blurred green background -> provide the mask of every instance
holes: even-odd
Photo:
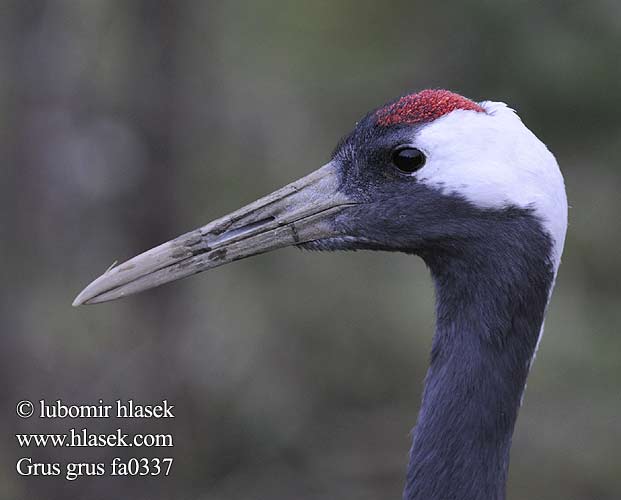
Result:
[[[413,257],[380,253],[307,254],[290,248],[241,262],[119,302],[75,309],[69,306],[76,293],[117,259],[123,260],[238,207],[323,165],[338,140],[369,110],[403,93],[429,87],[450,88],[474,99],[507,101],[556,155],[565,176],[571,208],[566,247],[543,338],[515,432],[508,489],[508,499],[617,499],[621,497],[621,311],[618,207],[621,176],[617,155],[621,147],[621,4],[617,0],[573,1],[461,1],[457,2],[369,1],[133,1],[3,1],[0,6],[0,101],[2,296],[0,483],[1,499],[400,499],[410,440],[408,432],[415,423],[433,329],[433,289],[423,262]],[[23,398],[85,403],[121,398],[155,402],[165,397],[176,405],[174,422],[122,422],[125,431],[173,433],[175,450],[144,449],[133,454],[117,449],[18,449],[15,432],[65,432],[70,426],[111,433],[119,422],[18,420],[14,404]],[[174,456],[170,478],[23,478],[14,471],[17,457],[30,456],[39,461],[109,461],[114,456]]]

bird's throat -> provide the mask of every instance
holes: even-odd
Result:
[[[504,500],[512,434],[530,366],[537,344],[555,272],[546,256],[551,254],[549,239],[541,232],[535,220],[532,226],[522,223],[511,230],[526,233],[514,235],[520,243],[504,242],[502,236],[489,238],[458,252],[440,253],[425,257],[435,281],[437,298],[437,323],[421,409],[414,433],[404,495],[405,500]]]

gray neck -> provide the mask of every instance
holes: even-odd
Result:
[[[534,220],[532,225],[522,222],[511,229],[511,247],[507,248],[502,236],[491,235],[483,243],[470,245],[466,251],[452,250],[423,256],[431,270],[435,282],[437,297],[437,324],[419,419],[414,432],[404,496],[408,500],[504,500],[511,440],[527,376],[537,343],[554,275],[549,259],[551,244]]]

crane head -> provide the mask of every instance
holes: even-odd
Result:
[[[367,114],[339,144],[328,163],[314,172],[230,214],[145,252],[109,270],[86,287],[75,299],[74,305],[91,304],[116,299],[247,257],[288,246],[319,250],[343,250],[362,249],[400,251],[428,256],[454,257],[476,240],[479,244],[492,236],[494,227],[502,226],[500,233],[511,246],[511,221],[526,217],[535,221],[550,244],[549,255],[544,256],[555,271],[560,259],[567,223],[567,206],[563,180],[555,158],[510,108],[501,103],[486,101],[478,103],[446,90],[425,90],[398,99]]]

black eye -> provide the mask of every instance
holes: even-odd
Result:
[[[419,149],[408,147],[403,147],[395,150],[392,155],[392,161],[396,168],[402,172],[410,174],[415,172],[421,168],[425,163],[426,157]]]

